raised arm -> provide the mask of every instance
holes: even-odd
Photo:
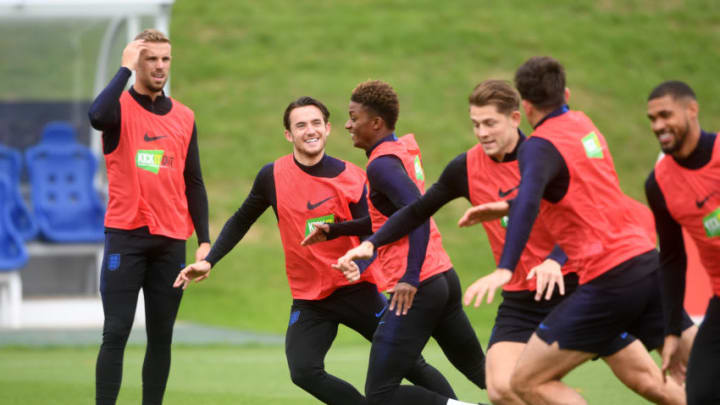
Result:
[[[105,155],[111,153],[117,146],[119,141],[121,117],[119,99],[132,73],[136,68],[140,54],[146,47],[143,41],[137,40],[129,43],[123,51],[121,67],[106,87],[96,98],[91,105],[88,114],[92,127],[103,132],[103,147]]]

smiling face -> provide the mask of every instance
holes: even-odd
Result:
[[[349,118],[345,125],[351,136],[354,146],[361,149],[368,150],[385,135],[379,131],[383,129],[387,130],[381,118],[370,111],[358,102],[350,101],[348,109]]]
[[[136,70],[136,90],[143,94],[154,95],[160,93],[168,79],[171,61],[171,45],[166,42],[151,42],[145,41],[146,49],[141,53]]]
[[[505,155],[511,153],[517,144],[519,138],[518,129],[521,118],[520,112],[515,110],[507,114],[500,113],[495,105],[491,104],[482,106],[470,105],[470,118],[472,122],[474,134],[481,145],[485,153],[501,162]]]
[[[687,156],[694,146],[689,143],[695,132],[699,132],[699,125],[696,131],[694,123],[697,122],[697,116],[698,110],[696,101],[688,99],[682,99],[676,100],[670,95],[666,95],[648,100],[647,111],[647,115],[651,123],[651,127],[657,138],[664,153],[675,155],[679,157]]]
[[[325,121],[323,114],[319,108],[313,105],[308,105],[293,109],[289,115],[289,129],[284,132],[286,139],[293,144],[295,158],[301,163],[305,165],[310,166],[320,161],[323,155],[327,138],[330,133],[330,124]]]

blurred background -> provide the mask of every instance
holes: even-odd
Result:
[[[645,203],[643,184],[660,151],[646,116],[646,97],[654,86],[669,78],[686,81],[698,94],[701,127],[712,132],[720,129],[719,80],[720,4],[711,0],[557,0],[552,2],[509,0],[500,2],[407,0],[309,1],[156,0],[152,1],[0,0],[0,143],[21,153],[18,190],[31,218],[36,218],[35,183],[27,151],[42,143],[48,122],[63,121],[75,132],[75,141],[95,154],[99,170],[89,181],[87,209],[94,209],[93,198],[105,202],[104,164],[100,151],[99,134],[90,130],[86,117],[89,103],[117,71],[123,46],[140,30],[154,26],[170,33],[173,57],[169,90],[172,96],[195,110],[204,180],[210,201],[211,237],[214,241],[222,226],[244,200],[260,167],[292,150],[283,136],[282,113],[289,102],[305,94],[322,100],[330,110],[332,129],[326,152],[365,167],[365,152],[353,148],[344,127],[350,93],[357,83],[371,78],[389,82],[399,94],[400,112],[397,134],[414,133],[422,150],[428,187],[451,159],[476,144],[468,115],[467,97],[476,83],[489,78],[512,80],[515,69],[532,55],[551,55],[564,64],[571,93],[570,107],[585,111],[607,138],[624,192]],[[282,336],[287,324],[291,299],[284,271],[283,254],[274,214],[268,209],[243,240],[212,272],[210,279],[186,290],[178,318],[180,331],[189,328],[176,348],[167,402],[250,403],[254,401],[312,403],[312,399],[291,385],[283,357]],[[7,313],[0,334],[0,403],[25,403],[33,387],[41,387],[48,403],[92,403],[94,357],[100,340],[101,311],[96,286],[103,239],[56,240],[39,225],[37,234],[19,241],[26,262],[0,270],[0,288],[9,288],[9,273],[22,280],[23,304],[14,324]],[[495,268],[482,228],[459,229],[455,224],[469,203],[458,199],[435,216],[447,250],[464,286]],[[362,388],[368,346],[359,336],[342,329],[328,362]],[[586,376],[578,370],[577,385],[602,399],[608,390],[621,392],[617,403],[640,401],[614,382],[610,371],[594,363]],[[122,399],[137,404],[142,345],[129,348]],[[497,302],[466,310],[485,347],[495,315]],[[192,340],[200,334],[215,331],[258,336],[241,345],[214,338]],[[225,362],[232,358],[266,364],[268,377],[244,385],[236,381],[265,368]],[[66,376],[17,370],[32,358],[40,369],[73,368]],[[484,398],[458,375],[459,392]],[[431,345],[429,358],[448,368],[439,350]],[[188,241],[188,262],[192,261],[196,240]],[[69,344],[57,335],[71,336]],[[137,321],[142,326],[142,306]]]

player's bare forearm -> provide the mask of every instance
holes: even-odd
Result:
[[[499,219],[505,216],[509,213],[509,203],[506,201],[497,201],[483,204],[469,208],[465,212],[458,222],[458,226],[463,227],[469,227],[480,223]]]

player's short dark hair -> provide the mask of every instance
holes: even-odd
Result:
[[[478,84],[469,96],[469,104],[474,106],[481,107],[488,105],[494,105],[499,113],[508,115],[514,111],[519,110],[520,102],[520,96],[517,91],[513,88],[509,82],[502,80],[487,80]]]
[[[146,29],[139,34],[133,39],[138,40],[142,40],[146,42],[162,43],[166,43],[170,44],[170,40],[165,34],[158,30],[154,29]]]
[[[696,100],[696,95],[690,86],[684,82],[676,80],[672,80],[670,81],[666,81],[654,88],[648,97],[648,101],[670,95],[674,100],[685,99],[690,98],[688,99]]]
[[[556,60],[550,57],[544,56],[537,56],[531,58],[518,68],[515,75],[515,85],[523,100],[527,100],[540,110],[553,110],[562,106],[565,102],[566,75],[563,66]]]
[[[382,118],[389,129],[394,130],[399,114],[399,103],[397,94],[389,84],[378,80],[370,80],[358,84],[353,91],[351,97],[351,101],[359,103],[364,107]]]
[[[324,104],[318,100],[308,96],[303,96],[294,101],[289,104],[285,110],[283,117],[283,124],[286,130],[290,130],[290,115],[293,110],[300,107],[309,106],[314,106],[318,108],[321,112],[323,116],[325,123],[328,123],[329,121],[330,112]]]

